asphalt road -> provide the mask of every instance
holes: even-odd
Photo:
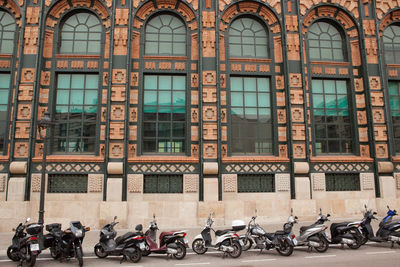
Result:
[[[296,267],[301,266],[357,266],[368,267],[383,266],[387,267],[396,266],[400,266],[400,248],[397,244],[392,250],[389,243],[368,243],[357,250],[353,250],[346,247],[342,248],[336,245],[331,246],[326,253],[320,253],[313,251],[309,253],[305,247],[298,247],[290,257],[284,257],[279,255],[275,250],[259,252],[258,250],[252,250],[242,253],[241,257],[234,259],[227,257],[223,257],[223,253],[215,251],[210,251],[203,255],[198,255],[194,253],[189,249],[185,258],[181,261],[169,258],[165,255],[152,255],[145,257],[138,263],[125,262],[120,264],[121,257],[112,257],[104,259],[99,259],[94,255],[85,255],[84,260],[84,266],[90,267],[113,266],[159,267],[200,266],[220,267],[224,266],[235,267],[242,267],[265,266],[272,265]],[[68,262],[61,262],[52,260],[47,253],[39,257],[35,266],[39,267],[43,266],[60,266],[64,267],[69,266],[78,266],[77,260],[72,259]],[[1,257],[0,264],[1,267],[17,266],[17,264]]]

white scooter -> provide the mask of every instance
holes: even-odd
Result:
[[[228,254],[233,258],[237,258],[241,255],[242,251],[242,240],[239,240],[239,236],[235,232],[245,229],[246,225],[243,221],[237,220],[232,222],[232,229],[220,230],[215,231],[211,226],[213,225],[212,213],[210,213],[206,225],[201,234],[197,235],[194,240],[192,244],[192,250],[198,254],[203,254],[209,249],[207,248],[212,248],[217,250],[222,251],[226,254]],[[214,231],[216,238],[216,243],[212,245],[211,230]]]

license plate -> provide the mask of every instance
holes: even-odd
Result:
[[[145,249],[145,247],[144,243],[140,243],[138,244],[140,249],[143,250]]]
[[[30,244],[30,247],[31,251],[39,251],[39,244]]]
[[[244,245],[243,240],[239,240],[241,239],[238,240],[240,245],[243,246]]]
[[[292,242],[294,246],[297,246],[298,243],[296,239],[292,239]]]
[[[185,244],[188,244],[188,240],[185,238],[183,238]]]

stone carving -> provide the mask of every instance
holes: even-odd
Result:
[[[143,174],[128,174],[127,177],[127,188],[129,193],[142,193],[143,191]]]
[[[204,144],[204,154],[203,152],[204,158],[217,158],[217,144]]]
[[[223,183],[223,188],[224,192],[232,192],[236,193],[237,191],[237,175],[235,174],[224,174],[222,175]]]
[[[325,173],[311,173],[311,177],[312,181],[313,191],[324,191],[326,190],[325,177]]]
[[[0,174],[0,192],[5,192],[6,182],[7,174]]]
[[[32,192],[40,192],[41,188],[41,181],[42,175],[40,174],[35,173],[31,175],[31,188]]]
[[[98,192],[102,192],[103,188],[103,180],[104,176],[101,174],[89,174],[88,177],[88,192],[96,193]]]
[[[374,190],[375,186],[374,185],[374,173],[361,173],[360,176],[362,186],[362,190]]]
[[[202,44],[203,52],[203,56],[206,57],[215,57],[215,42],[216,44],[215,30],[204,30],[202,31],[203,35]]]
[[[24,54],[36,54],[38,35],[38,27],[31,27],[27,26],[25,29],[25,34],[24,38],[25,42],[24,43],[25,45],[24,50]]]
[[[190,164],[176,163],[171,164],[151,163],[144,163],[142,164],[134,164],[130,166],[131,171],[135,173],[185,173],[192,174],[197,170],[195,165]]]
[[[394,173],[394,178],[396,182],[396,187],[399,191],[400,187],[400,173]]]
[[[275,174],[275,179],[276,191],[279,192],[286,192],[290,191],[290,174],[286,173],[281,173],[283,174]]]
[[[198,192],[199,180],[199,175],[197,174],[184,174],[183,177],[184,189],[184,193],[194,193]]]
[[[217,107],[213,106],[208,106],[204,107],[203,108],[203,116],[204,120],[211,121],[216,121],[217,119],[217,111],[216,113]]]

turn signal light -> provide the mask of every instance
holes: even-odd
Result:
[[[37,237],[33,236],[29,239],[32,241],[37,240]]]
[[[144,239],[144,237],[142,236],[136,236],[131,239],[136,240]]]
[[[239,237],[236,233],[232,235],[236,236],[234,237]]]

